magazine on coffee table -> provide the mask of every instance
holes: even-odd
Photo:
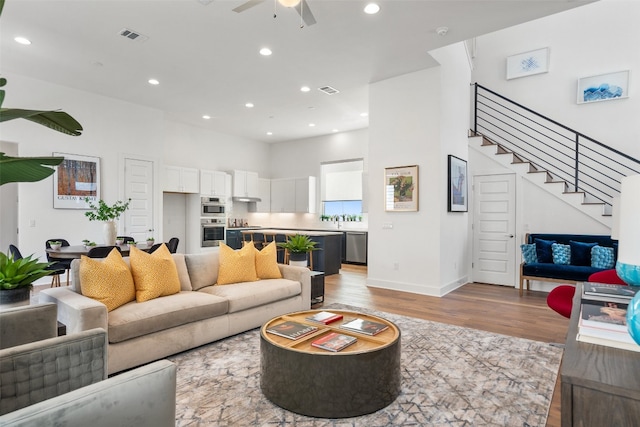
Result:
[[[340,328],[368,335],[375,335],[389,328],[387,325],[381,323],[368,320],[360,319],[355,319],[351,321],[340,325]]]
[[[333,332],[324,336],[317,340],[313,341],[311,345],[315,347],[334,352],[337,352],[356,342],[357,338],[350,336]]]
[[[328,324],[335,321],[339,320],[343,318],[343,314],[338,314],[326,311],[322,311],[310,316],[306,317],[306,321],[307,320],[324,324]]]
[[[297,322],[291,321],[285,321],[285,322],[272,326],[266,329],[267,332],[293,340],[296,340],[313,332],[317,330],[318,328],[314,326],[302,324]]]

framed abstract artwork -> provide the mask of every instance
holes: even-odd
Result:
[[[419,191],[418,169],[418,165],[385,168],[385,211],[418,211],[418,189]]]
[[[467,162],[452,155],[448,155],[448,187],[447,191],[448,197],[448,212],[468,212],[468,207]]]
[[[578,79],[577,92],[577,103],[580,104],[626,98],[629,96],[629,70],[588,77]]]
[[[85,197],[94,202],[98,200],[100,195],[100,158],[96,157],[70,154],[64,153],[53,153],[54,156],[64,157],[64,161],[57,167],[54,173],[54,194],[53,207],[59,209],[90,209]]]
[[[506,79],[508,80],[548,72],[549,70],[549,48],[542,48],[539,49],[514,55],[507,57],[506,66]]]

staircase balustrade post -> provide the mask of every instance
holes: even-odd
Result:
[[[580,143],[579,139],[579,135],[577,132],[575,135],[575,164],[574,185],[574,192],[578,192],[579,180],[579,147]]]

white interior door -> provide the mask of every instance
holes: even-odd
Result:
[[[475,282],[503,285],[515,286],[515,266],[516,250],[515,227],[515,174],[501,174],[499,175],[483,175],[474,177],[474,220],[473,232],[474,236],[473,253],[473,277]]]
[[[152,161],[128,158],[125,158],[125,197],[131,200],[129,208],[125,213],[124,230],[124,235],[131,236],[137,241],[145,241],[152,233],[159,241],[160,237],[148,230],[153,229],[154,219],[154,205],[153,172],[154,164]]]

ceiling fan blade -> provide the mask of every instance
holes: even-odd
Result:
[[[265,0],[250,0],[233,9],[234,12],[238,13],[242,12],[259,4],[263,2]]]
[[[306,0],[302,0],[299,4],[295,6],[296,11],[300,14],[306,26],[310,26],[315,24],[316,22],[315,18],[312,13],[310,9]]]

